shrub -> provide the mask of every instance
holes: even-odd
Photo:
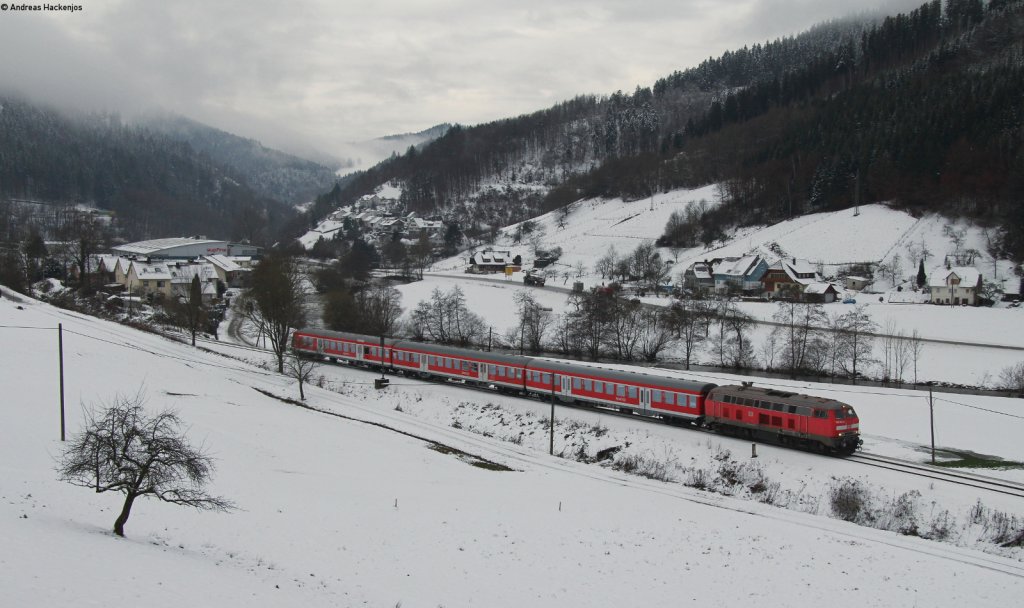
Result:
[[[854,522],[860,521],[862,514],[867,517],[870,513],[870,494],[868,488],[858,480],[845,478],[831,485],[829,491],[830,505],[834,516],[845,521]]]

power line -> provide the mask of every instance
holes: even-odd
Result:
[[[1024,416],[1017,415],[990,409],[949,400],[935,397],[935,400],[957,405],[973,409],[1020,419],[1024,419]]]
[[[51,330],[55,331],[59,328],[55,327],[48,327],[26,326],[2,325],[0,325],[0,328],[9,329],[20,329],[43,330]]]

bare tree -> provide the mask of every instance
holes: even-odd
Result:
[[[278,373],[284,373],[284,359],[289,347],[289,340],[292,330],[305,324],[304,293],[304,277],[294,259],[281,254],[276,253],[265,257],[253,271],[251,279],[252,287],[246,295],[247,301],[243,307],[250,319],[266,333],[278,363]]]
[[[705,300],[684,300],[671,306],[672,323],[679,338],[682,347],[686,369],[690,369],[691,362],[700,346],[706,338],[708,333],[708,324],[712,316],[711,305]]]
[[[817,335],[818,331],[826,326],[828,320],[822,304],[814,304],[780,301],[777,309],[772,318],[783,326],[782,342],[784,363],[793,379],[799,371],[808,371],[813,367],[812,362],[820,345]]]
[[[141,393],[131,398],[117,396],[110,406],[88,411],[84,430],[73,437],[66,447],[58,468],[59,478],[72,484],[93,489],[98,493],[113,491],[125,494],[125,500],[112,530],[118,535],[124,537],[124,528],[136,498],[150,496],[165,502],[206,510],[227,511],[235,507],[228,499],[207,494],[203,488],[213,472],[213,461],[204,451],[189,444],[180,428],[182,420],[172,411],[166,410],[150,417],[143,409],[144,400]]]
[[[1018,394],[1024,394],[1024,361],[1015,364],[1007,366],[1000,371],[1000,381],[1001,387],[1005,390],[1012,391]]]
[[[610,245],[605,255],[596,261],[594,271],[599,273],[602,279],[608,278],[610,279],[614,274],[618,259],[617,253],[613,245]]]
[[[908,341],[909,347],[909,352],[913,368],[913,382],[915,386],[918,384],[918,371],[920,359],[924,348],[923,341],[918,330],[914,329],[911,334]]]
[[[860,370],[871,360],[873,338],[870,334],[877,330],[877,325],[873,322],[864,305],[858,305],[854,309],[840,317],[838,325],[839,329],[835,339],[843,341],[843,351],[842,366],[854,383]]]
[[[355,297],[357,308],[362,319],[361,328],[367,333],[378,336],[385,336],[393,334],[403,311],[401,307],[401,293],[393,287],[383,284],[375,284],[367,289],[360,291]]]
[[[645,361],[652,362],[656,361],[659,354],[672,343],[675,339],[672,329],[671,313],[660,307],[654,308],[644,308],[641,313],[641,328],[638,347],[640,355]]]
[[[304,390],[304,384],[310,381],[314,373],[320,365],[313,359],[305,357],[293,352],[287,360],[286,367],[286,374],[297,381],[301,400],[305,401]]]
[[[524,348],[532,353],[540,353],[543,348],[543,342],[548,329],[552,321],[550,311],[546,310],[538,303],[531,290],[521,289],[512,297],[518,311],[519,321],[518,328],[513,329],[519,336],[511,336],[510,342],[515,343],[515,339],[520,342],[520,351]]]

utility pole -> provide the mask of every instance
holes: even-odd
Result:
[[[936,465],[935,454],[935,444],[934,421],[933,396],[932,387],[929,385],[929,402],[930,416],[931,438],[931,463]]]
[[[59,362],[60,412],[60,419],[61,431],[60,436],[63,443],[65,440],[65,409],[64,386],[64,373],[63,352],[62,323],[58,323],[58,340]]]
[[[552,371],[551,375],[552,379],[551,388],[551,402],[550,425],[550,437],[549,454],[553,456],[555,418],[554,416],[555,410],[555,383],[557,376]]]

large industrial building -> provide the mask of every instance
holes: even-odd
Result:
[[[205,256],[217,255],[230,256],[259,256],[260,248],[246,244],[239,244],[221,240],[212,240],[199,237],[182,237],[150,240],[124,244],[112,248],[113,252],[120,255],[151,258],[174,259],[189,259]]]

